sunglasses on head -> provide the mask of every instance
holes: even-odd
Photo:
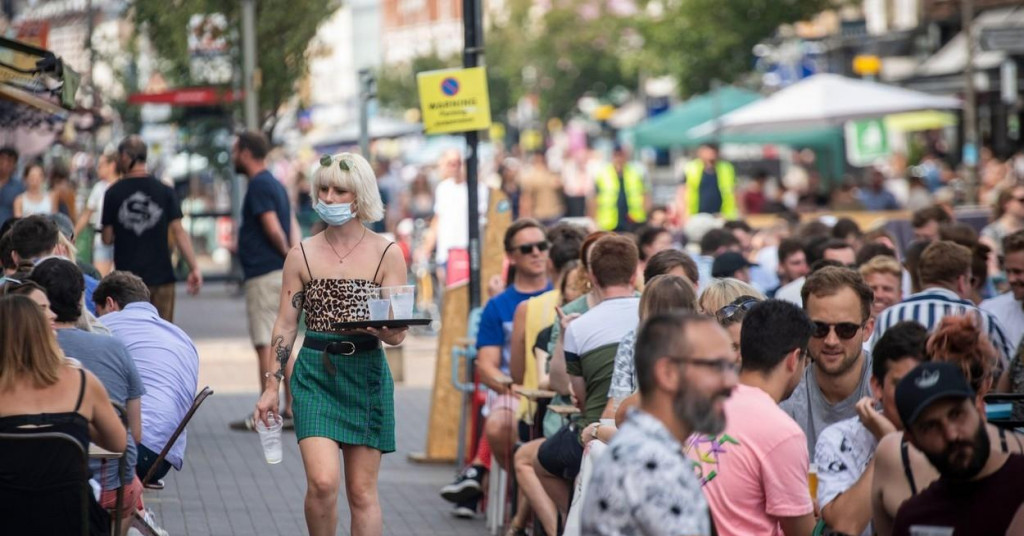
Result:
[[[749,298],[738,303],[733,303],[720,308],[715,314],[716,320],[721,324],[726,322],[739,313],[744,313],[748,311],[760,301],[753,298]]]
[[[531,254],[535,249],[540,252],[545,252],[550,248],[551,244],[547,240],[543,241],[518,245],[512,247],[511,251],[518,251],[520,254],[525,255]]]
[[[847,340],[855,336],[864,325],[847,322],[832,324],[816,321],[812,323],[816,326],[812,337],[819,338],[826,338],[833,327],[837,335],[840,339]]]

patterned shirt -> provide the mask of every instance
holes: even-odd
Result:
[[[593,475],[588,487],[582,514],[582,534],[601,536],[674,536],[705,535],[710,533],[710,521],[707,504],[691,464],[682,451],[682,446],[660,421],[648,413],[639,410],[633,412],[612,440],[605,454],[595,462]]]
[[[822,432],[817,441],[814,460],[817,469],[818,479],[817,498],[819,505],[823,508],[852,487],[862,476],[878,445],[878,441],[870,431],[864,426],[859,417],[852,417],[829,426]],[[872,536],[872,526],[870,521],[861,536]]]
[[[619,345],[614,358],[614,366],[610,389],[608,394],[609,398],[620,400],[627,398],[637,390],[637,386],[634,353],[636,338],[636,330],[632,330],[624,336]]]
[[[934,330],[945,316],[957,315],[961,316],[976,313],[982,331],[986,333],[1000,357],[999,372],[1003,370],[1013,357],[1011,345],[1001,324],[990,312],[980,309],[968,300],[963,299],[948,289],[932,287],[911,295],[903,301],[886,309],[879,314],[875,325],[873,341],[877,342],[888,328],[902,321],[914,321],[919,323],[930,331]]]

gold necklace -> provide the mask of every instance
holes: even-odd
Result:
[[[359,240],[344,256],[340,255],[331,242],[328,233],[327,235],[325,231],[325,239],[329,246],[338,258],[339,260],[339,264],[343,264],[345,258],[351,255],[358,246],[363,240],[366,234],[367,228],[364,226],[363,232]]]

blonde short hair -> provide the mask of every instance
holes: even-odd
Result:
[[[761,301],[765,300],[765,296],[760,292],[750,285],[734,278],[714,279],[702,292],[698,301],[698,310],[709,315],[713,315],[721,308],[732,303],[737,298],[741,296],[751,296]]]
[[[317,203],[320,186],[336,187],[353,193],[355,197],[354,206],[355,216],[364,223],[370,223],[382,220],[384,216],[384,208],[377,185],[376,177],[369,163],[362,156],[351,153],[341,153],[334,155],[324,155],[315,167],[311,183],[313,204]]]
[[[892,275],[902,282],[902,268],[898,261],[892,257],[884,255],[879,255],[872,258],[866,263],[859,267],[859,271],[861,276],[866,279],[870,275],[878,273]]]

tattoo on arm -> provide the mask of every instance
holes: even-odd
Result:
[[[292,345],[285,345],[284,341],[284,337],[279,335],[274,341],[275,355],[280,367],[278,372],[276,374],[282,377],[292,350]]]
[[[292,294],[291,303],[294,308],[298,310],[302,308],[304,303],[305,295],[304,291],[301,290]]]

